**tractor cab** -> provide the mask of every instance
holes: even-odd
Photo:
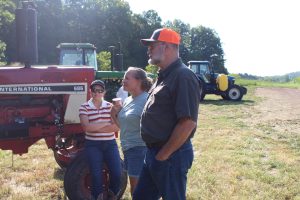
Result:
[[[214,78],[213,76],[212,69],[211,69],[209,61],[189,61],[188,64],[189,68],[201,79],[207,84],[211,83],[212,80],[210,79]]]
[[[59,50],[59,65],[72,66],[76,65],[79,66],[93,66],[96,71],[97,69],[96,50],[95,46],[89,43],[62,43],[57,46]]]

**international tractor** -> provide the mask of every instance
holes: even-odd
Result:
[[[242,98],[247,92],[247,88],[235,84],[235,79],[234,77],[223,74],[214,73],[213,67],[212,67],[210,62],[208,61],[189,61],[188,63],[188,67],[196,74],[202,86],[201,101],[205,98],[206,94],[212,94],[219,95],[225,100],[240,101]]]
[[[16,10],[17,40],[17,48],[19,61],[26,64],[20,67],[0,67],[0,149],[5,150],[11,150],[13,154],[17,154],[21,155],[27,153],[30,146],[42,139],[44,139],[48,148],[52,150],[56,161],[60,167],[67,169],[64,178],[64,186],[66,194],[70,200],[91,199],[90,189],[91,185],[91,180],[89,170],[86,159],[82,151],[84,143],[84,133],[81,127],[78,115],[78,109],[81,104],[90,98],[89,87],[90,83],[96,79],[101,79],[105,81],[108,87],[109,98],[111,99],[120,85],[124,72],[114,72],[116,71],[105,72],[97,71],[95,48],[89,44],[63,44],[59,45],[60,53],[60,63],[65,65],[37,66],[30,65],[37,61],[37,48],[36,11],[30,2],[23,2],[22,7]],[[127,183],[127,174],[123,169],[121,188],[117,196],[119,200],[125,191]],[[109,181],[109,174],[107,169],[103,170],[104,178],[104,197],[107,198]]]

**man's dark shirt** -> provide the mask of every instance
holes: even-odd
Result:
[[[169,138],[175,127],[179,119],[187,117],[192,119],[195,122],[197,122],[200,97],[199,84],[196,75],[182,63],[181,59],[178,59],[164,70],[159,72],[157,81],[152,87],[149,92],[149,96],[143,111],[141,119],[141,133],[143,140],[147,143],[155,143],[166,142]],[[196,129],[195,127],[191,136],[193,135]]]

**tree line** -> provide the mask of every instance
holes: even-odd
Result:
[[[268,76],[263,76],[265,77],[259,76],[248,74],[247,73],[241,74],[242,73],[235,75],[237,76],[244,79],[253,80],[258,80],[274,82],[279,82],[284,83],[289,82],[300,83],[300,71],[296,71],[298,72],[292,72],[284,75]]]
[[[37,12],[39,64],[58,64],[58,51],[56,47],[59,43],[68,42],[72,43],[83,42],[94,44],[97,48],[97,52],[101,61],[99,66],[99,70],[104,70],[110,57],[110,46],[116,46],[116,51],[123,54],[123,61],[125,70],[129,66],[136,66],[144,68],[148,65],[147,60],[146,48],[140,44],[140,38],[149,38],[154,30],[163,27],[168,27],[173,29],[180,33],[182,40],[180,47],[180,56],[185,64],[190,60],[207,60],[212,61],[216,72],[223,73],[228,73],[225,67],[224,54],[220,38],[214,29],[202,26],[191,27],[189,24],[177,19],[163,23],[161,18],[155,10],[150,10],[146,11],[141,14],[136,14],[131,11],[128,3],[122,0],[34,0]],[[23,0],[1,0],[0,5],[0,62],[7,65],[16,61],[16,45],[15,10]],[[213,60],[211,60],[211,55],[216,55]]]

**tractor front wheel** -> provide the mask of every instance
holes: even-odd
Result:
[[[236,85],[231,85],[233,86],[230,86],[226,93],[226,97],[225,98],[229,100],[236,101],[240,101],[242,99],[243,95],[241,91],[241,88],[240,87]],[[224,98],[223,95],[222,97]]]
[[[84,137],[83,137],[81,135],[77,136],[65,137],[57,136],[56,141],[55,148],[53,149],[54,157],[58,165],[62,168],[66,168],[77,155],[79,153],[80,153],[83,148]]]

